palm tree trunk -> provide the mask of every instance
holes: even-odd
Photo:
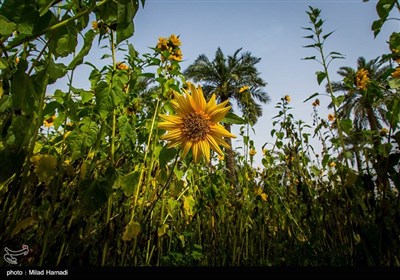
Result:
[[[366,109],[367,117],[370,125],[370,129],[373,131],[377,132],[377,135],[373,135],[373,143],[375,151],[377,152],[376,157],[376,161],[373,165],[376,171],[377,175],[377,180],[378,190],[382,191],[384,195],[386,189],[389,184],[389,182],[387,176],[386,161],[387,161],[379,152],[379,148],[381,144],[381,140],[379,134],[378,120],[377,119],[371,107],[367,108]]]

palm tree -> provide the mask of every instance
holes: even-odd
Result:
[[[250,52],[245,52],[239,55],[242,48],[236,50],[232,56],[225,56],[219,47],[216,52],[214,60],[210,61],[208,57],[204,54],[199,55],[195,62],[188,67],[184,72],[186,78],[191,79],[195,82],[201,82],[203,91],[208,99],[214,93],[220,102],[234,99],[242,112],[244,117],[251,125],[255,124],[257,120],[262,114],[262,108],[260,104],[256,103],[256,100],[262,103],[266,103],[270,101],[268,94],[261,90],[266,84],[261,77],[255,66],[262,59],[252,56]],[[234,154],[232,149],[227,150],[226,164],[230,177],[234,180],[236,177],[236,164],[234,160]],[[224,126],[230,133],[231,129],[231,124],[225,123]],[[231,145],[231,138],[227,139],[227,143]]]
[[[384,107],[384,97],[381,92],[382,84],[389,66],[383,66],[379,58],[374,59],[367,62],[364,57],[359,57],[357,61],[357,70],[350,67],[341,67],[337,73],[344,78],[339,82],[333,82],[332,87],[334,92],[342,91],[346,92],[345,98],[338,110],[339,117],[344,118],[349,118],[353,115],[353,124],[355,129],[359,131],[368,127],[374,131],[378,131],[381,127],[382,120],[384,123],[386,111]],[[369,83],[366,87],[357,87],[357,73],[365,69],[367,72]],[[331,103],[327,108],[332,108],[333,104]]]
[[[338,110],[338,114],[341,119],[353,117],[353,122],[354,128],[352,134],[354,135],[349,135],[353,145],[357,145],[355,139],[363,135],[363,130],[369,129],[373,132],[372,141],[373,147],[376,152],[374,157],[369,156],[369,161],[373,163],[374,168],[377,173],[377,183],[384,186],[388,184],[385,168],[382,168],[384,160],[382,156],[378,151],[381,144],[381,138],[378,131],[382,128],[382,123],[387,123],[386,114],[387,110],[385,105],[385,101],[393,97],[393,93],[389,89],[387,85],[386,79],[391,68],[383,63],[386,62],[378,58],[366,62],[365,57],[359,57],[357,61],[357,70],[350,67],[341,67],[337,73],[343,77],[343,81],[331,83],[334,92],[345,91],[344,99]],[[358,157],[358,168],[361,172],[361,161]],[[327,107],[333,107],[332,103]]]

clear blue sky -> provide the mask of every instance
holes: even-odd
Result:
[[[140,8],[135,18],[135,35],[129,40],[141,54],[152,51],[148,48],[156,45],[159,36],[167,37],[172,34],[180,35],[184,60],[181,64],[183,70],[201,54],[205,54],[213,60],[216,49],[220,46],[226,55],[232,54],[236,49],[241,48],[262,59],[257,67],[262,77],[268,84],[265,89],[272,101],[263,107],[264,113],[255,126],[256,135],[250,137],[256,141],[257,152],[256,159],[258,166],[261,158],[261,147],[264,143],[273,141],[270,134],[272,128],[272,118],[279,112],[274,107],[281,97],[287,94],[292,97],[291,105],[294,109],[293,113],[297,119],[302,119],[311,125],[312,102],[302,103],[306,98],[316,92],[324,93],[324,87],[318,87],[314,72],[322,70],[317,62],[300,59],[317,54],[316,50],[301,47],[312,42],[301,37],[309,34],[300,27],[310,27],[307,11],[309,6],[322,9],[321,17],[325,20],[324,32],[336,31],[328,39],[325,46],[327,52],[337,51],[345,55],[345,59],[334,61],[330,67],[331,78],[335,81],[340,80],[336,73],[340,66],[356,67],[357,58],[362,55],[368,60],[389,52],[387,41],[391,32],[399,30],[399,23],[394,21],[387,22],[375,40],[370,26],[377,17],[375,9],[377,1],[371,1],[363,4],[362,0],[310,1],[294,0],[290,1],[280,0],[237,1],[233,0],[226,1],[188,0],[175,1],[169,0],[146,0],[144,9]],[[320,115],[326,117],[328,113],[326,107],[330,101],[327,97],[321,97]],[[238,137],[233,146],[242,146]],[[90,60],[99,53],[92,52]],[[238,134],[238,126],[232,131]]]

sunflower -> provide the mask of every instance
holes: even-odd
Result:
[[[53,116],[43,121],[43,125],[48,128],[52,127],[54,125],[54,121],[56,118],[56,117],[54,114]]]
[[[166,121],[159,123],[158,127],[169,132],[163,135],[160,139],[170,141],[167,147],[170,148],[182,145],[181,159],[185,157],[191,149],[192,151],[194,162],[197,163],[202,153],[208,163],[210,160],[210,149],[214,150],[220,156],[224,155],[219,145],[230,149],[230,147],[222,137],[236,138],[236,136],[227,131],[219,122],[224,118],[231,108],[230,106],[226,106],[229,100],[227,100],[219,104],[216,103],[216,97],[214,93],[207,103],[200,85],[197,89],[193,84],[188,83],[188,87],[189,91],[183,89],[184,95],[174,92],[174,98],[171,103],[175,110],[176,115],[168,115],[162,114],[159,116]]]
[[[367,88],[367,86],[370,81],[369,74],[368,70],[361,68],[356,74],[355,83],[357,88],[361,90],[366,90]]]

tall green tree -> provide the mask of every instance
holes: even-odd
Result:
[[[249,52],[241,52],[242,48],[237,49],[233,55],[225,56],[221,48],[218,48],[212,61],[204,54],[199,55],[195,62],[188,67],[184,72],[186,78],[191,79],[195,82],[201,83],[204,92],[207,97],[214,93],[220,102],[227,100],[231,101],[235,100],[245,119],[253,126],[261,115],[262,117],[262,106],[256,102],[266,103],[270,101],[268,94],[262,90],[267,84],[261,77],[255,65],[260,62],[261,58],[255,57]],[[227,150],[226,162],[228,170],[232,179],[236,178],[236,164],[234,160],[234,154],[232,149]],[[225,122],[224,127],[231,132],[231,124]],[[226,139],[229,145],[231,145],[231,139]]]
[[[338,112],[341,118],[353,118],[353,122],[355,130],[360,130],[368,128],[377,132],[381,127],[382,122],[385,122],[385,116],[386,112],[384,102],[386,97],[382,89],[385,89],[385,82],[387,75],[388,66],[383,65],[383,62],[378,58],[368,61],[363,57],[359,57],[357,61],[357,70],[350,67],[341,67],[337,73],[344,78],[341,82],[332,82],[332,87],[335,92],[345,92],[343,103],[339,107]],[[331,102],[329,108],[333,107]]]
[[[342,81],[332,83],[332,87],[335,92],[344,92],[346,93],[342,96],[343,100],[338,110],[340,119],[353,119],[353,129],[349,135],[350,143],[352,143],[357,160],[359,172],[363,169],[360,163],[360,152],[367,143],[371,143],[372,147],[365,159],[372,163],[377,176],[377,184],[381,186],[388,186],[386,161],[387,159],[381,152],[381,138],[380,131],[384,124],[388,124],[387,115],[386,101],[394,97],[393,93],[387,83],[387,79],[391,72],[390,67],[379,57],[368,61],[363,57],[359,57],[357,61],[357,70],[350,67],[341,67],[337,73],[344,78]],[[368,162],[364,167],[368,169]],[[332,102],[329,107],[333,106]]]

